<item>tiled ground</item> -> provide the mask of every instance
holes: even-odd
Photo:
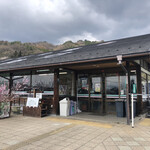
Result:
[[[149,119],[141,121],[136,124],[135,128],[131,128],[131,127],[124,124],[105,124],[98,122],[81,121],[75,120],[65,119],[57,117],[47,117],[41,118],[25,117],[18,115],[20,116],[12,116],[11,118],[5,119],[0,120],[0,149],[10,149],[27,150],[31,149],[40,150],[48,149],[46,150],[87,150],[91,149],[98,150],[150,150],[150,121]]]

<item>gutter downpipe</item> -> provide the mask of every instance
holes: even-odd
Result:
[[[129,85],[128,76],[128,71],[127,70],[123,65],[121,61],[122,61],[122,55],[118,55],[117,58],[118,62],[118,66],[119,64],[125,73],[126,75],[126,102],[127,108],[126,106],[127,112],[127,125],[130,125],[130,116],[129,103],[129,92],[128,83]]]

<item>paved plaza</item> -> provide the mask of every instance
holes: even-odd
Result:
[[[132,128],[123,123],[116,123],[96,121],[97,122],[87,120],[67,118],[58,117],[50,116],[42,118],[26,117],[21,116],[23,115],[12,115],[11,118],[3,119],[0,120],[0,149],[13,150],[17,149],[18,150],[49,150],[109,150],[150,150],[150,119],[142,119],[136,122],[135,128]]]

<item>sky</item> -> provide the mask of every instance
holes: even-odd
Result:
[[[71,41],[75,42],[79,40],[84,40],[99,41],[103,40],[105,41],[118,39],[128,37],[146,34],[150,34],[150,0],[0,0],[0,40],[28,42],[33,42],[46,41],[53,44],[60,44],[66,41]]]

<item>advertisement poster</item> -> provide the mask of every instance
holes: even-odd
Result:
[[[95,92],[100,92],[100,83],[96,83],[95,86]]]
[[[87,79],[82,79],[82,87],[83,89],[87,89]]]
[[[0,105],[0,118],[4,118],[9,117],[10,109],[10,102],[1,102]]]

